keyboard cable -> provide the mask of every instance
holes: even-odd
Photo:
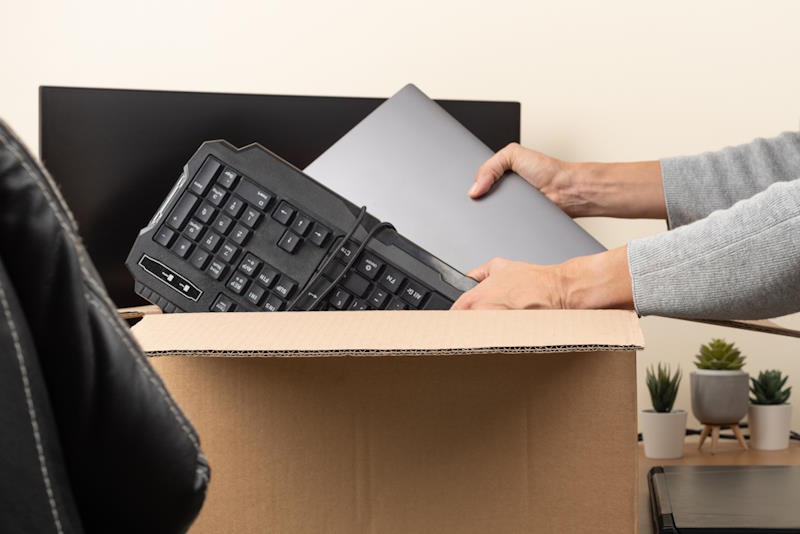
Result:
[[[369,231],[343,269],[336,277],[318,296],[306,311],[313,311],[350,270],[360,254],[366,247],[370,240],[376,236],[379,232],[387,229],[396,230],[392,224],[385,222],[379,222]],[[350,240],[357,230],[366,214],[366,207],[362,206],[351,229],[342,237],[338,241],[335,247],[332,247],[331,252],[316,272],[305,286],[292,301],[287,308],[287,311],[292,311],[299,299],[306,295],[307,291],[317,280],[333,259],[342,245]]]

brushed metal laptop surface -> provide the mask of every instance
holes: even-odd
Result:
[[[305,169],[307,174],[358,205],[365,205],[376,217],[394,224],[399,232],[459,270],[465,272],[497,256],[543,264],[559,263],[573,257],[604,251],[604,247],[543,195],[516,174],[510,174],[494,186],[492,193],[476,202],[466,195],[478,168],[493,152],[455,119],[410,83],[371,113]]]

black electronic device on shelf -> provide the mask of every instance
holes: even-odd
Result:
[[[317,182],[257,143],[238,149],[224,141],[206,141],[184,166],[184,171],[146,228],[141,230],[125,263],[135,279],[135,291],[167,312],[406,309],[448,309],[457,297],[477,283],[401,236],[390,224],[381,221]]]

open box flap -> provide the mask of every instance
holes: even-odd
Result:
[[[644,348],[643,337],[635,312],[614,310],[549,310],[443,312],[441,311],[407,312],[403,311],[255,313],[191,313],[146,315],[132,330],[144,351],[152,355],[178,355],[209,356],[228,355],[253,356],[392,355],[521,352],[542,352],[632,350]]]

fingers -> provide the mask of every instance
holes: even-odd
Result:
[[[489,309],[503,309],[506,307],[491,298],[484,285],[479,285],[461,295],[451,307],[451,310],[466,310]]]
[[[483,280],[489,276],[489,264],[488,262],[484,264],[467,272],[466,275],[467,276],[474,279],[479,282],[483,281]]]
[[[477,172],[475,179],[468,193],[471,198],[476,199],[484,195],[490,190],[494,183],[500,179],[506,171],[512,169],[520,145],[516,143],[511,143],[499,151],[481,165]]]
[[[453,310],[466,310],[470,309],[472,301],[470,294],[473,290],[471,290],[462,294],[453,304],[450,309]]]
[[[507,264],[510,260],[504,258],[496,257],[482,265],[465,274],[479,282],[479,284],[461,295],[451,307],[452,310],[461,310],[481,308],[492,308],[497,307],[482,302],[481,293],[485,288],[484,282],[493,272]]]
[[[493,269],[496,269],[508,260],[501,258],[493,258],[493,259],[478,267],[473,269],[466,273],[466,276],[470,277],[480,282],[487,278],[491,273]]]

